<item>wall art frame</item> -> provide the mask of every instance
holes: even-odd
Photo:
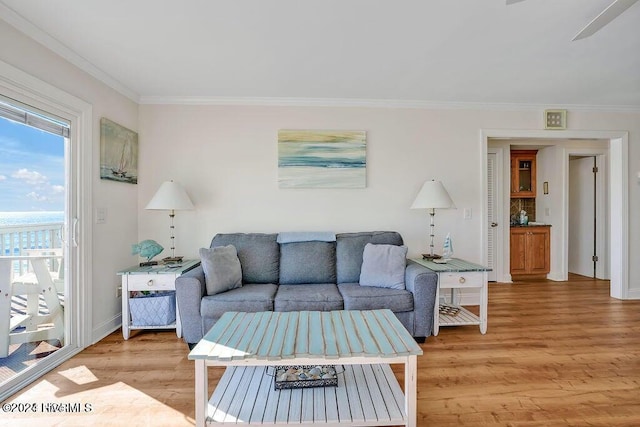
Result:
[[[103,179],[133,184],[137,184],[138,176],[138,134],[106,118],[101,118],[100,123],[100,178]]]
[[[358,130],[286,130],[278,130],[278,183],[280,188],[366,188],[366,132]]]

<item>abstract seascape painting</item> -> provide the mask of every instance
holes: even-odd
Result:
[[[278,135],[278,180],[280,188],[366,188],[366,131],[330,130],[279,130]]]

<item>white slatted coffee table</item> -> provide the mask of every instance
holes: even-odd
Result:
[[[257,426],[313,423],[328,426],[373,426],[396,425],[416,426],[416,382],[417,356],[423,352],[392,312],[386,309],[369,311],[295,312],[225,313],[189,354],[189,359],[195,361],[196,426],[234,424]],[[285,365],[328,365],[345,365],[345,373],[338,376],[338,386],[275,391],[272,377],[265,372],[268,366]],[[228,366],[209,400],[208,398],[207,366]],[[403,393],[389,365],[394,363],[405,364],[405,381]]]

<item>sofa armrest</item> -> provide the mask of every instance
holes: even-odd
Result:
[[[414,314],[415,318],[414,331],[413,335],[416,337],[427,337],[431,335],[433,331],[434,311],[437,288],[438,278],[437,274],[423,266],[413,263],[409,263],[406,268],[405,273],[405,283],[406,289],[412,293],[414,298]]]
[[[202,338],[204,333],[202,323],[202,319],[200,311],[201,301],[206,293],[206,289],[204,272],[202,266],[199,266],[178,277],[175,282],[176,292],[176,300],[182,328],[182,336],[187,343],[196,343]]]

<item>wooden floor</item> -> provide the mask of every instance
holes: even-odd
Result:
[[[439,337],[430,337],[422,347],[424,351],[418,362],[418,426],[640,426],[640,301],[620,301],[609,297],[608,283],[572,276],[569,282],[528,281],[511,284],[491,284],[489,294],[489,327],[486,335],[481,335],[477,327],[441,327]],[[124,342],[120,333],[115,333],[65,363],[7,401],[33,404],[70,403],[90,404],[92,411],[84,414],[55,414],[11,415],[0,412],[0,425],[23,426],[81,425],[140,426],[189,426],[194,424],[194,364],[187,359],[187,347],[171,332],[135,332],[130,340]],[[210,385],[214,386],[222,371],[210,369]],[[394,369],[401,380],[402,371]]]

